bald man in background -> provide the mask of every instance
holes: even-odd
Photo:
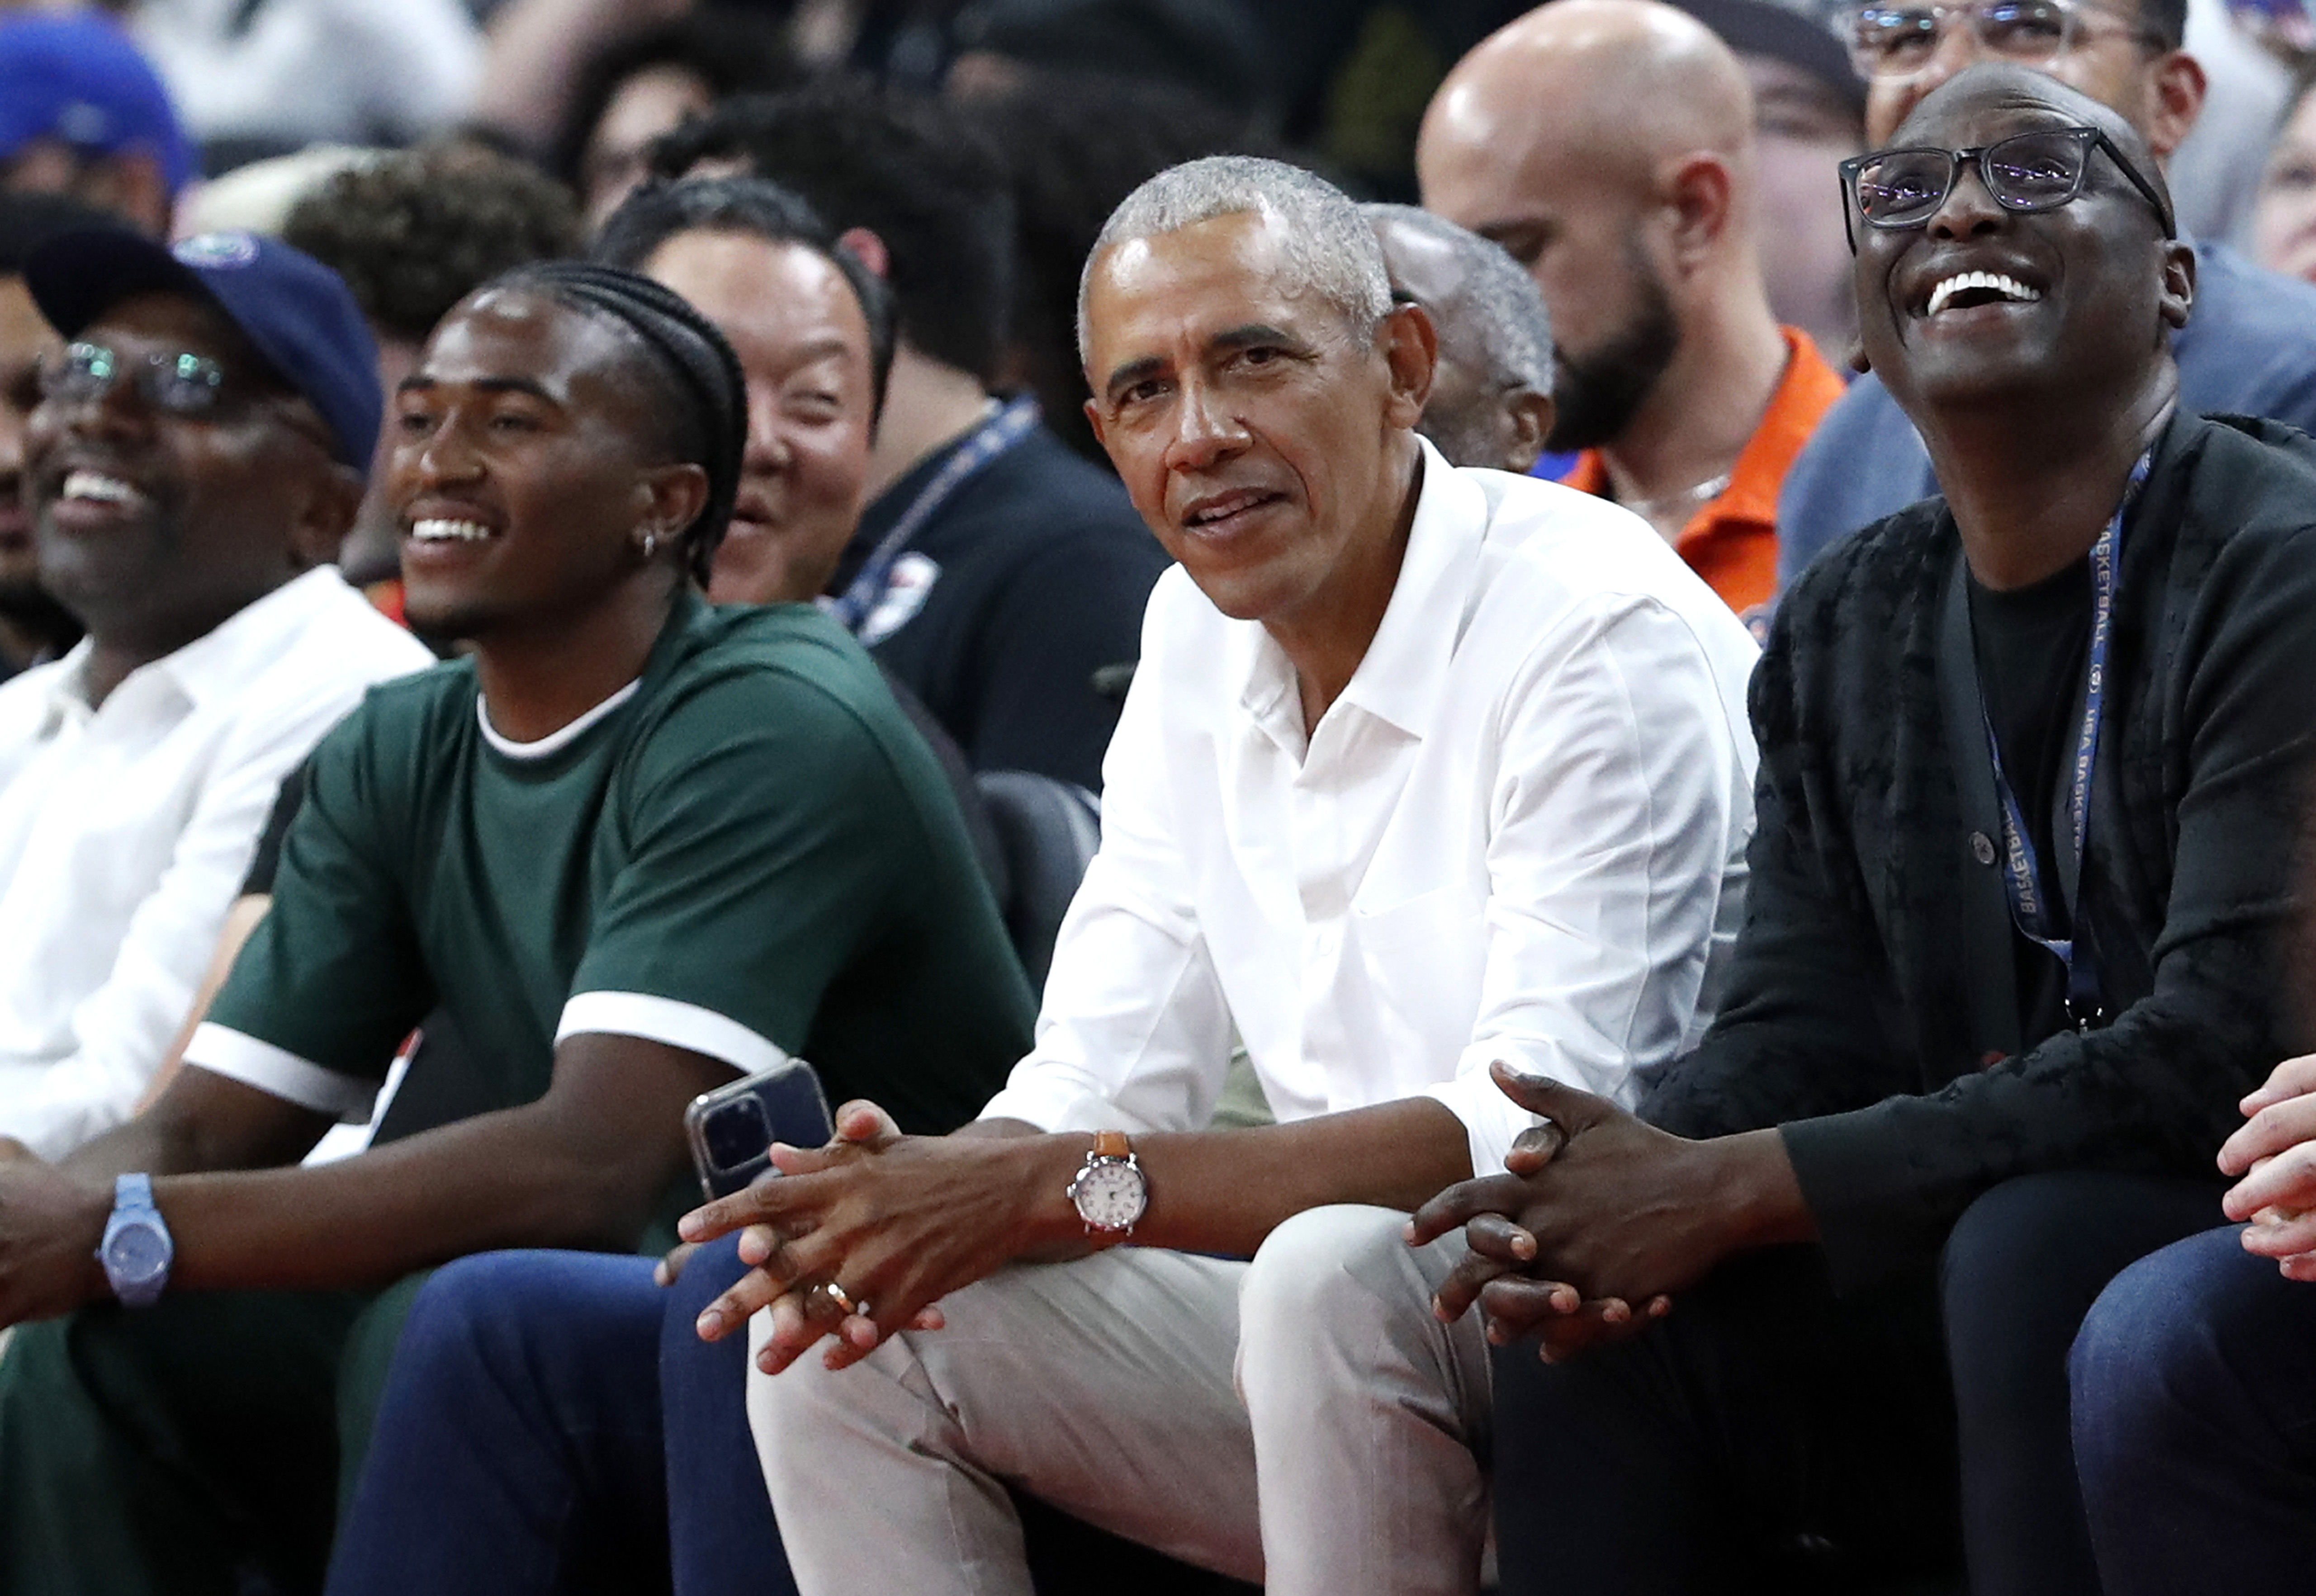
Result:
[[[1584,451],[1564,481],[1641,513],[1741,615],[1762,609],[1776,589],[1776,498],[1786,469],[1843,386],[1804,332],[1777,324],[1768,305],[1755,245],[1753,111],[1744,73],[1730,50],[1691,16],[1652,0],[1557,0],[1493,33],[1453,68],[1425,112],[1416,158],[1425,207],[1501,244],[1536,277],[1555,327],[1555,422],[1545,447]]]
[[[1554,344],[1549,313],[1534,281],[1501,246],[1426,210],[1404,205],[1373,203],[1361,207],[1381,244],[1394,301],[1415,303],[1432,319],[1439,341],[1434,379],[1416,429],[1454,465],[1528,474],[1535,466],[1553,422]]]

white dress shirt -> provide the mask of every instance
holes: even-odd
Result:
[[[1428,1093],[1465,1122],[1475,1173],[1499,1170],[1516,1134],[1532,1122],[1488,1078],[1492,1060],[1629,1102],[1633,1071],[1685,1051],[1710,1019],[1711,971],[1733,941],[1741,915],[1755,754],[1744,704],[1756,648],[1734,615],[1644,522],[1612,504],[1548,483],[1451,466],[1425,443],[1422,487],[1402,570],[1379,630],[1349,685],[1306,738],[1293,667],[1260,625],[1224,617],[1177,567],[1161,578],[1146,614],[1141,662],[1106,761],[1102,844],[1061,928],[1033,1051],[983,1113],[1053,1130],[1191,1130],[1207,1124],[1224,1080],[1234,1024],[1275,1116],[1282,1122]]]
[[[178,652],[133,671],[94,710],[83,687],[90,644],[0,685],[0,1131],[53,1158],[129,1117],[185,1018],[283,778],[373,683],[429,665],[432,656],[344,582],[333,567],[299,575]]]

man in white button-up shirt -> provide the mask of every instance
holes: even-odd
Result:
[[[1180,563],[1153,595],[1139,673],[1108,758],[1103,843],[1061,935],[1034,1050],[974,1127],[948,1139],[900,1138],[869,1104],[842,1111],[840,1147],[777,1155],[788,1175],[691,1217],[691,1238],[753,1222],[742,1255],[764,1265],[707,1313],[703,1334],[727,1333],[760,1304],[751,1416],[795,1574],[805,1593],[1029,1590],[1003,1478],[1134,1538],[1284,1593],[1474,1590],[1484,1537],[1487,1363],[1477,1331],[1437,1324],[1427,1299],[1454,1255],[1403,1244],[1404,1212],[1454,1179],[1494,1169],[1531,1123],[1489,1079],[1492,1061],[1626,1097],[1635,1069],[1675,1057],[1706,1018],[1715,956],[1736,927],[1754,757],[1742,705],[1754,650],[1736,619],[1641,521],[1558,486],[1452,467],[1412,432],[1430,380],[1435,341],[1421,310],[1391,307],[1378,245],[1356,207],[1308,173],[1226,158],[1162,173],[1119,208],[1091,257],[1081,304],[1092,420],[1147,521]],[[1279,1123],[1251,1132],[1207,1130],[1236,1030]]]
[[[366,396],[341,372],[298,383],[298,350],[354,372],[370,342],[349,297],[334,323],[281,290],[279,271],[291,269],[316,293],[345,290],[310,260],[215,244],[166,273],[150,262],[107,284],[89,277],[74,248],[94,232],[43,246],[26,270],[36,300],[76,341],[43,373],[44,400],[29,424],[26,475],[43,581],[91,634],[71,654],[0,686],[0,1133],[51,1159],[129,1116],[183,1022],[281,782],[371,683],[429,664],[423,646],[373,610],[329,565],[358,498],[380,403],[370,375]],[[202,274],[237,274],[227,292],[266,297],[246,326]]]

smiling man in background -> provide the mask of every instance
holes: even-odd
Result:
[[[0,679],[62,654],[83,634],[80,623],[51,597],[40,580],[31,510],[22,492],[26,423],[40,399],[40,368],[62,348],[62,341],[40,313],[22,279],[23,263],[39,243],[62,231],[105,225],[108,217],[70,200],[54,195],[0,193]]]
[[[0,1133],[52,1157],[127,1118],[176,1036],[282,778],[372,683],[430,663],[426,651],[362,602],[331,565],[361,492],[379,408],[370,336],[338,279],[286,245],[236,235],[195,239],[175,254],[119,230],[61,235],[35,253],[25,270],[32,298],[64,333],[40,368],[40,403],[24,430],[22,464],[42,590],[90,633],[69,655],[0,687]]]

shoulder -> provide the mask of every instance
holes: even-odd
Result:
[[[787,780],[804,768],[823,780],[848,748],[890,761],[915,745],[916,735],[869,656],[845,630],[809,605],[705,608],[692,624],[684,652],[650,690],[633,735],[632,754],[650,775],[701,764],[821,762],[786,770]]]
[[[2302,426],[2316,425],[2316,288],[2257,267],[2222,245],[2199,244],[2196,300],[2188,326],[2176,341],[2183,402],[2192,410],[2276,415]]]
[[[1145,564],[1154,573],[1167,560],[1115,475],[1079,456],[1042,425],[961,487],[949,506],[930,522],[919,544],[944,562],[966,557],[966,547],[980,558],[1026,560],[1064,545],[1079,556]],[[941,546],[950,536],[959,541],[953,550]]]
[[[1927,455],[1911,421],[1873,373],[1859,376],[1823,412],[1786,472],[1777,497],[1777,518],[1781,567],[1790,578],[1813,562],[1820,551],[1849,533],[1924,496],[1930,473]],[[1863,461],[1876,462],[1873,468],[1860,468]]]
[[[409,632],[383,615],[331,567],[311,571],[295,581],[297,614],[264,675],[272,683],[319,691],[343,690],[349,696],[365,687],[426,669],[436,663],[435,656]]]
[[[1915,635],[1926,606],[1933,603],[1957,544],[1942,500],[1932,499],[1884,517],[1831,547],[1807,568],[1777,606],[1756,686],[1757,713],[1760,693],[1795,689],[1805,679],[1847,690],[1862,687],[1877,693],[1889,683],[1888,660]]]
[[[2248,345],[2264,337],[2283,334],[2316,341],[2316,286],[2262,268],[2222,244],[2205,243],[2196,245],[2197,269],[2196,302],[2189,322],[2199,341],[2208,334],[2222,341]]]
[[[1942,499],[1932,498],[1883,517],[1829,549],[1804,572],[1778,603],[1777,616],[1785,629],[1820,632],[1873,624],[1873,617],[1886,616],[1918,591],[1923,572],[1937,563],[1940,552],[1955,544]]]
[[[364,755],[382,758],[388,767],[404,764],[413,768],[432,763],[476,724],[477,679],[470,661],[440,662],[368,685],[356,705],[322,740],[316,757],[340,759]]]
[[[2258,562],[2273,554],[2297,563],[2310,558],[2311,531],[2316,529],[2316,440],[2289,423],[2249,416],[2181,417],[2161,452],[2156,477],[2150,482],[2149,510],[2172,510],[2164,529],[2175,546],[2174,559],[2199,566],[2207,562]]]
[[[1678,617],[1711,652],[1740,652],[1749,663],[1755,651],[1741,621],[1654,530],[1631,512],[1604,500],[1554,483],[1488,470],[1460,469],[1445,484],[1458,518],[1476,524],[1479,538],[1479,586],[1472,623],[1476,630],[1501,618],[1545,642],[1557,633],[1590,632],[1625,614],[1646,608]]]

